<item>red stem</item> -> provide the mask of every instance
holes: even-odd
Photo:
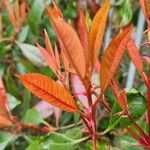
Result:
[[[26,129],[24,128],[29,129],[36,132],[37,131],[44,133],[48,133],[52,131],[55,131],[55,127],[54,129],[49,129],[51,128],[44,126],[46,127],[40,127],[32,125],[26,125],[20,122],[19,121],[17,126],[21,128],[22,129]]]
[[[129,114],[127,114],[129,119],[130,119],[133,124],[138,132],[140,133],[143,140],[146,141],[147,141],[148,137],[147,136],[139,126],[135,121],[131,115]]]
[[[97,149],[96,146],[96,129],[95,116],[95,112],[93,107],[92,109],[93,101],[92,103],[92,98],[91,85],[89,85],[87,89],[87,94],[89,106],[88,114],[86,115],[88,115],[90,119],[90,123],[92,128],[92,133],[93,145],[93,149],[96,150]]]
[[[142,139],[137,135],[129,128],[126,128],[129,134],[141,144],[144,145],[146,144],[144,140]]]

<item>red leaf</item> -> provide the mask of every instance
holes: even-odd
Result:
[[[141,57],[139,52],[137,48],[133,39],[130,39],[127,45],[128,51],[128,53],[131,59],[138,71],[142,78],[145,79],[144,75],[143,74],[143,70],[144,72],[143,67],[143,65]]]
[[[126,47],[127,45],[128,40],[129,40],[132,28],[132,26],[130,26],[124,30],[115,37],[109,45],[104,54],[102,58],[102,60],[100,72],[100,81],[102,92],[103,93],[106,89],[110,83],[115,74],[120,62],[123,55]]]
[[[55,106],[66,111],[71,112],[77,111],[78,109],[73,98],[67,90],[63,87],[51,79],[46,76],[40,74],[32,73],[31,74],[19,75],[18,77],[22,82],[26,88],[27,88],[34,94],[41,99],[42,99]]]

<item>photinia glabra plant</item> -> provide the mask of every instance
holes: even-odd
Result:
[[[79,8],[79,18],[77,22],[77,26],[78,32],[76,32],[70,24],[66,22],[59,8],[53,2],[53,6],[47,6],[46,10],[49,18],[58,38],[59,45],[54,44],[54,48],[45,29],[45,48],[37,43],[39,49],[45,60],[58,79],[57,82],[44,75],[36,73],[30,73],[16,76],[22,81],[23,85],[39,98],[67,112],[75,112],[79,113],[86,128],[87,133],[93,141],[93,149],[97,150],[96,143],[97,137],[102,135],[97,131],[96,116],[96,109],[99,102],[101,103],[111,112],[108,102],[104,99],[104,94],[108,87],[111,88],[118,103],[122,110],[119,116],[127,116],[132,122],[138,133],[135,133],[130,127],[126,128],[129,133],[142,145],[146,148],[150,149],[150,79],[144,72],[141,57],[136,48],[134,41],[131,36],[133,28],[133,25],[130,24],[123,28],[112,40],[106,49],[103,54],[99,51],[102,49],[103,41],[107,19],[110,7],[110,0],[105,0],[101,8],[99,9],[94,17],[90,29],[88,26],[85,14],[83,10]],[[115,73],[127,48],[128,53],[142,78],[143,78],[148,90],[147,92],[148,102],[148,114],[149,134],[147,135],[139,126],[135,121],[128,110],[127,95],[125,90],[120,89],[118,83],[115,78]],[[94,84],[93,77],[96,73],[99,77],[101,86]],[[7,119],[6,124],[12,124]],[[99,53],[103,55],[99,58]],[[96,89],[100,88],[100,92]]]

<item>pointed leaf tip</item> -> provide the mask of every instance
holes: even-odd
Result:
[[[90,53],[90,57],[91,65],[94,66],[97,59],[98,58],[99,50],[102,44],[102,41],[106,25],[107,18],[109,10],[110,4],[110,0],[106,0],[102,6],[96,14],[93,20],[92,25],[90,30],[89,39]]]
[[[50,7],[50,8],[47,9],[48,15],[55,30],[57,34],[58,38],[61,48],[62,49],[64,50],[67,57],[70,62],[70,63],[76,71],[79,76],[84,79],[85,73],[85,58],[83,49],[80,41],[77,35],[77,34],[73,28],[62,18],[56,13],[54,9]]]
[[[109,45],[104,54],[102,58],[102,60],[100,72],[100,80],[101,86],[103,93],[106,90],[110,83],[116,72],[123,55],[127,46],[128,41],[129,41],[133,26],[131,25],[125,29],[115,37]]]

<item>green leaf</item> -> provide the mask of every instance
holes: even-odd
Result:
[[[30,90],[25,89],[23,96],[23,100],[22,109],[21,116],[24,116],[28,110],[30,106],[31,94],[29,91]]]
[[[134,139],[130,136],[129,135],[125,135],[121,137],[115,137],[114,141],[114,145],[118,147],[119,149],[124,150],[143,150],[145,149],[138,145],[140,144]]]
[[[19,42],[24,42],[26,39],[28,35],[29,31],[29,26],[27,25],[25,27],[24,26],[22,30],[19,34],[18,39]]]
[[[11,110],[12,110],[16,107],[22,103],[13,96],[14,95],[8,94],[7,95],[8,101],[10,109]]]
[[[3,76],[4,74],[4,73],[6,66],[5,64],[1,63],[0,66],[0,76]]]
[[[49,150],[61,150],[59,149],[64,150],[74,150],[73,144],[73,140],[62,134],[54,132],[55,133],[52,133],[46,136],[44,140],[46,143],[43,144],[47,147],[48,147]]]
[[[119,15],[120,15],[122,19],[121,24],[123,26],[127,25],[132,19],[132,13],[133,15],[132,8],[130,0],[125,0],[122,6],[121,5],[119,11]]]
[[[15,141],[18,136],[17,136],[13,134],[7,133],[9,132],[2,132],[1,130],[0,135],[0,150],[4,150],[8,144],[9,144],[14,141]]]
[[[77,124],[80,120],[80,114],[76,112],[74,112],[74,123]]]
[[[35,65],[39,67],[47,66],[46,65],[46,63],[43,57],[38,48],[33,45],[28,44],[24,43],[21,43],[17,42],[17,44],[26,58],[30,61]]]
[[[28,125],[34,125],[32,124],[37,125],[41,124],[39,123],[44,123],[45,125],[45,122],[42,118],[37,110],[33,109],[29,109],[25,115],[23,119],[23,122]]]
[[[74,132],[77,131],[75,132],[81,132],[81,129],[77,128],[75,128],[68,131],[64,134],[62,134],[54,132],[47,135],[43,137],[42,141],[44,142],[43,145],[44,145],[43,147],[44,149],[55,150],[76,150],[77,147],[79,143],[85,140],[85,138],[78,139],[76,139],[82,136],[81,133],[79,134]]]
[[[77,127],[75,128],[73,128],[69,130],[65,133],[66,136],[72,139],[78,139],[82,138],[83,133],[81,129]]]
[[[132,116],[135,120],[138,120],[145,112],[147,108],[146,107],[146,100],[144,96],[139,92],[134,89],[131,90],[131,91],[127,93],[128,104],[128,108]],[[110,120],[108,128],[103,132],[107,132],[109,131],[117,125],[118,128],[123,128],[129,126],[132,122],[127,118],[122,118],[117,115],[116,114],[122,111],[122,110],[118,104],[116,101],[112,109],[112,111],[110,116]]]
[[[35,141],[29,145],[26,150],[43,150],[42,147],[42,145],[37,141]]]
[[[17,83],[13,80],[13,76],[10,76],[9,72],[7,72],[7,75],[6,73],[4,77],[5,81],[5,86],[6,84],[5,88],[6,86],[6,91],[10,94],[15,95],[13,96],[18,97],[19,92],[18,91],[16,84]]]
[[[0,58],[5,56],[8,52],[9,51],[8,46],[7,44],[3,42],[4,43],[0,42]],[[1,42],[1,38],[0,40]],[[3,39],[2,38],[2,40],[3,40]]]
[[[99,143],[97,140],[97,150],[108,150],[109,149],[107,144],[103,143]],[[86,150],[93,150],[93,142],[94,141],[90,140],[86,143]]]
[[[44,9],[44,4],[42,0],[34,0],[33,5],[32,3],[31,11],[29,13],[29,25],[32,32],[36,35],[38,35],[39,28],[39,24],[40,24],[42,20],[42,16]],[[51,0],[47,0],[45,1],[44,1],[47,5],[51,3]]]
[[[32,32],[33,32],[36,36],[39,30],[38,27],[39,29],[39,25],[41,21],[42,14],[44,10],[44,5],[42,1],[40,0],[36,1],[38,0],[34,0],[34,3],[32,4],[31,11],[29,13],[29,25]]]

